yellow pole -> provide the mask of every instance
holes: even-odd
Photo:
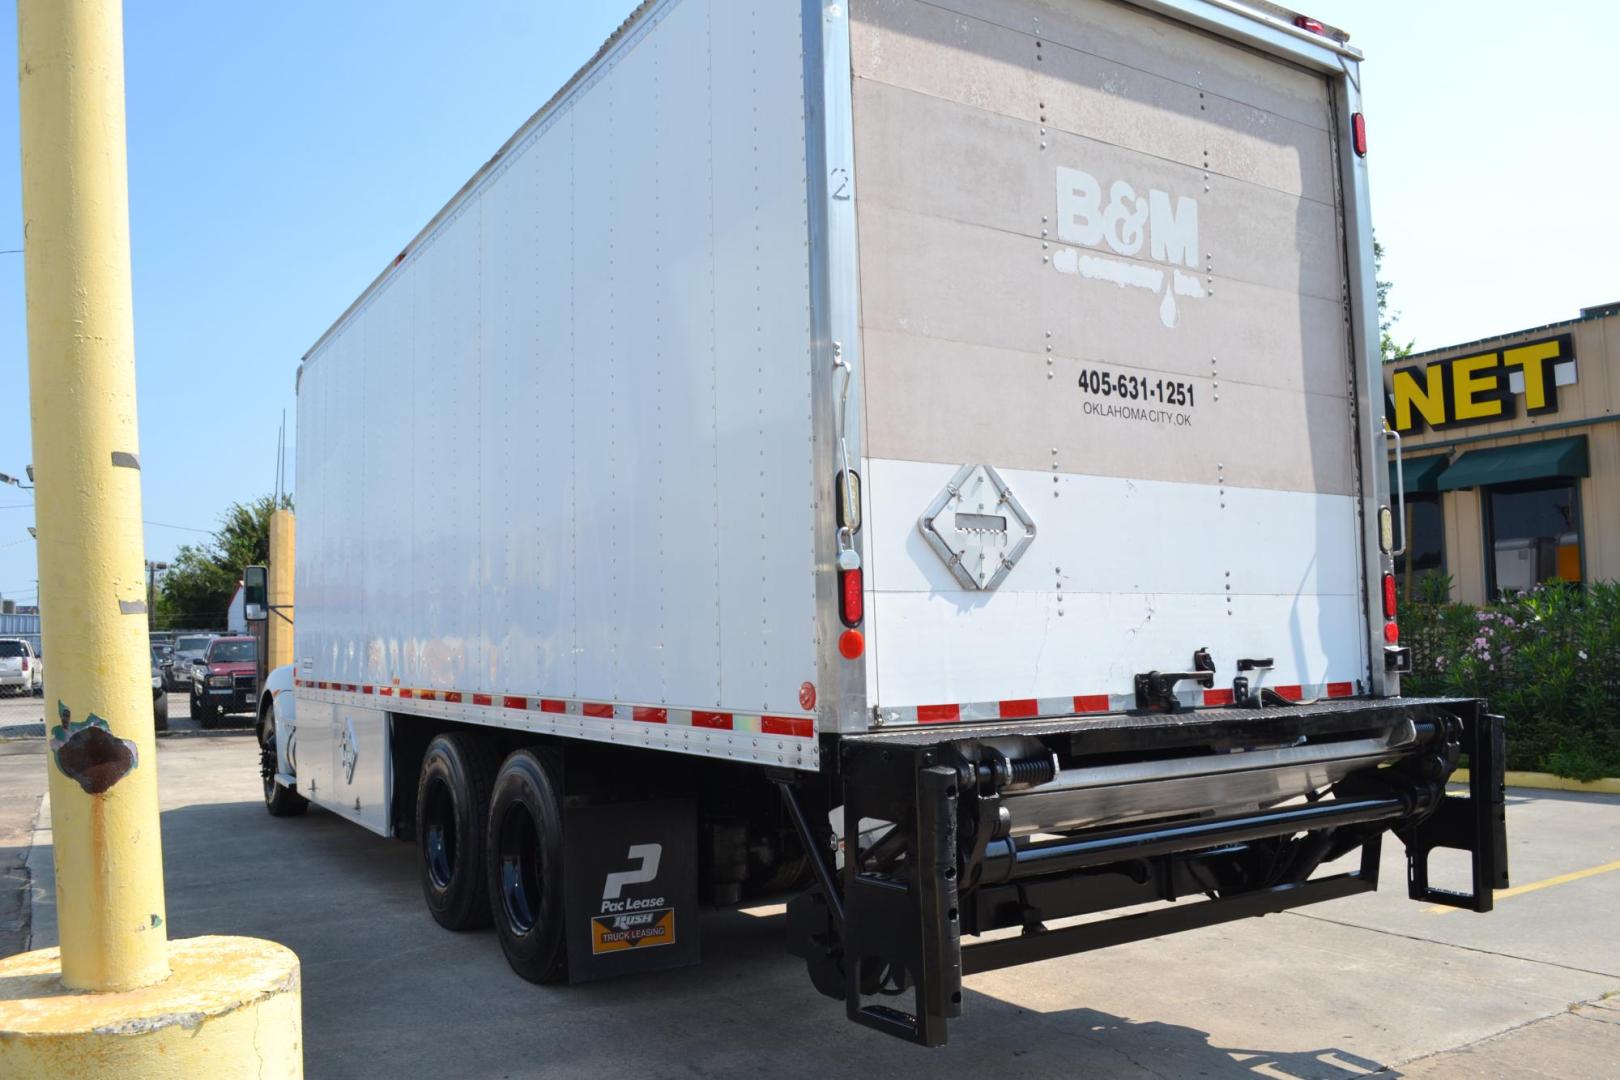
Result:
[[[128,228],[121,18],[114,0],[20,0],[18,7],[26,290],[43,652],[51,661],[48,690],[49,783],[64,985],[84,990],[122,990],[154,983],[168,974],[143,561]]]
[[[17,0],[27,318],[44,654],[50,658],[47,705],[49,778],[60,946],[0,958],[0,1076],[162,1078],[185,1076],[295,1078],[302,1075],[300,969],[296,956],[280,945],[246,938],[202,937],[169,943],[166,935],[142,548],[128,230],[120,0]]]
[[[271,609],[267,621],[267,656],[265,670],[269,671],[293,663],[293,634],[295,519],[292,511],[276,510],[270,519],[267,597]]]

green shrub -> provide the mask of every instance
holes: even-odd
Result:
[[[1413,649],[1413,673],[1402,680],[1402,691],[1409,695],[1481,696],[1506,719],[1509,769],[1543,771],[1583,780],[1620,775],[1620,584],[1598,583],[1586,588],[1555,583],[1481,607],[1449,602],[1450,578],[1430,574],[1418,579],[1401,610],[1402,639]]]

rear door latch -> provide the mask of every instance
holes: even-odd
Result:
[[[1215,664],[1207,648],[1199,648],[1193,655],[1192,661],[1194,670],[1165,672],[1157,670],[1134,675],[1136,705],[1139,710],[1162,712],[1178,712],[1184,707],[1176,693],[1176,684],[1188,680],[1206,689],[1213,686],[1215,675]]]

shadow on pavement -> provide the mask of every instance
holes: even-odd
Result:
[[[303,967],[306,1066],[313,1077],[361,1077],[395,1075],[546,1076],[846,1076],[938,1076],[944,1067],[1012,1071],[1021,1076],[1257,1076],[1334,1080],[1378,1071],[1382,1064],[1333,1048],[1285,1052],[1213,1045],[1207,1032],[1148,1018],[1123,1017],[1088,1008],[1038,1012],[984,993],[971,992],[947,1050],[930,1052],[860,1028],[844,1018],[842,1004],[818,995],[784,943],[785,916],[756,917],[737,910],[705,911],[702,920],[704,963],[693,968],[578,986],[535,986],[512,975],[491,932],[449,933],[433,923],[422,904],[413,844],[384,840],[315,807],[299,819],[271,820],[258,802],[203,803],[164,811],[162,818],[170,936],[237,934],[278,940],[299,954]]]

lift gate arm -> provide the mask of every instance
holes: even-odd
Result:
[[[1398,699],[1289,708],[1210,711],[1196,716],[1142,715],[1093,720],[1042,721],[944,732],[918,729],[845,738],[840,758],[845,856],[841,873],[822,862],[816,888],[790,905],[790,933],[821,991],[845,1000],[849,1016],[858,1023],[928,1046],[946,1042],[948,1021],[962,1012],[962,976],[1288,909],[1377,889],[1382,835],[1392,829],[1407,847],[1410,896],[1488,912],[1493,888],[1507,884],[1502,786],[1502,721],[1474,700]],[[1240,812],[1093,825],[1048,838],[1014,819],[1049,786],[1077,773],[1075,747],[1097,748],[1113,762],[1130,749],[1157,763],[1175,745],[1204,757],[1268,729],[1273,740],[1296,741],[1409,725],[1414,735],[1375,766],[1355,770],[1309,798]],[[1473,892],[1453,893],[1428,886],[1426,857],[1436,847],[1458,848],[1473,855]],[[1036,768],[1000,760],[994,748],[1015,736],[1051,747],[1076,766]],[[1203,896],[1134,914],[1047,930],[1050,920],[1193,895]],[[781,788],[808,850],[825,859],[826,836],[817,841],[788,781]],[[1445,795],[1444,784],[1465,750],[1471,762],[1468,794]],[[1360,850],[1354,870],[1312,878],[1318,865]],[[964,944],[961,936],[994,932],[994,938]]]

